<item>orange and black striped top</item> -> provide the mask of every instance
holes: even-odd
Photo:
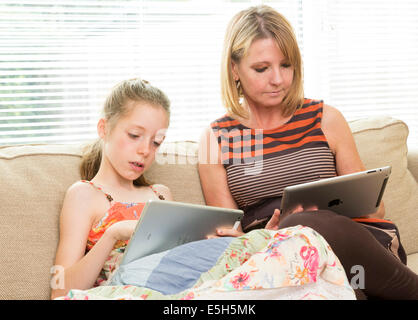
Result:
[[[228,183],[231,193],[239,207],[245,211],[248,207],[252,206],[263,200],[282,196],[283,189],[288,186],[336,176],[335,160],[321,127],[321,123],[323,107],[323,101],[305,99],[301,108],[297,109],[289,121],[276,129],[266,130],[248,128],[232,117],[226,115],[211,123],[211,127],[218,140],[220,148],[222,162],[226,170]]]

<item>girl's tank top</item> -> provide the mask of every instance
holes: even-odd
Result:
[[[109,202],[110,202],[111,206],[106,212],[99,222],[93,226],[89,233],[87,241],[87,246],[86,251],[89,251],[98,241],[107,229],[112,225],[117,222],[125,220],[138,220],[145,204],[146,203],[141,202],[137,203],[126,203],[118,202],[114,201],[112,196],[104,192],[101,188],[96,186],[90,181],[82,180],[83,183],[87,183],[91,185],[97,189],[103,192]],[[128,241],[118,241],[115,245],[114,249],[123,247],[127,245]],[[150,187],[153,191],[162,201],[165,198],[160,194],[151,186]]]

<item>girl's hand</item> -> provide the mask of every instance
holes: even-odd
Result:
[[[238,226],[230,228],[217,228],[216,231],[216,235],[210,235],[206,237],[209,239],[221,237],[237,237],[241,236],[245,234],[242,230],[241,224],[239,223],[238,222]]]
[[[138,222],[138,220],[123,220],[125,221],[120,221],[115,223],[109,227],[109,228],[105,231],[110,233],[110,234],[116,241],[120,240],[124,241],[125,240],[129,240],[131,237],[135,229]]]
[[[216,231],[216,235],[218,236],[211,236],[211,238],[220,237],[237,237],[241,236],[245,234],[243,231],[231,228],[218,228]]]

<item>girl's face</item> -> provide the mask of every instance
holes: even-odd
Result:
[[[131,111],[129,114],[119,119],[112,129],[106,130],[106,123],[103,119],[99,121],[98,130],[100,135],[104,141],[104,149],[103,153],[104,159],[114,170],[118,175],[124,179],[131,180],[136,180],[150,167],[154,160],[156,151],[165,138],[165,133],[168,126],[168,117],[166,111],[160,106],[156,106],[143,102],[129,101]]]
[[[244,96],[249,106],[256,107],[270,107],[279,106],[289,91],[293,80],[294,69],[289,62],[284,56],[274,39],[270,38],[254,40],[249,48],[246,56],[244,56],[238,64],[232,62],[232,71],[235,81],[240,80]]]

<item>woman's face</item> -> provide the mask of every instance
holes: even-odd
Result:
[[[274,39],[269,38],[255,40],[250,46],[247,55],[243,57],[239,63],[232,63],[232,71],[235,81],[240,80],[244,96],[249,106],[257,108],[275,107],[279,106],[289,91],[293,80],[294,68],[284,56]]]

